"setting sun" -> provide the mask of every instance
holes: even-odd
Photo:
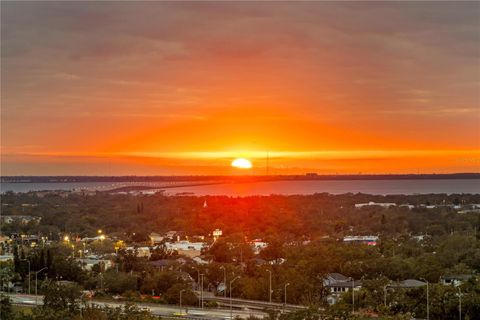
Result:
[[[233,160],[231,164],[232,167],[244,169],[248,169],[252,168],[252,164],[248,159],[242,158],[238,158],[234,160]]]

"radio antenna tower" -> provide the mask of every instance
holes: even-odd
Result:
[[[269,151],[267,151],[266,158],[266,176],[269,176]]]

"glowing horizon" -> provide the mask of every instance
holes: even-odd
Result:
[[[1,175],[43,174],[101,174],[104,170],[114,174],[236,174],[229,165],[233,158],[247,158],[253,161],[252,174],[263,174],[267,155],[274,173],[429,173],[480,172],[480,80],[477,70],[480,65],[478,36],[480,3],[349,3],[345,2],[265,3],[240,2],[218,3],[163,2],[127,3],[70,1],[48,3],[2,2],[2,60]]]

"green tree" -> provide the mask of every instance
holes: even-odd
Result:
[[[14,318],[14,316],[11,303],[9,297],[2,294],[0,294],[0,318],[4,320],[13,320]]]
[[[59,283],[55,281],[49,281],[45,283],[42,289],[44,296],[44,302],[43,307],[48,309],[59,310],[67,310],[70,312],[75,312],[79,310],[81,301],[82,293],[81,288],[76,284],[69,284]]]

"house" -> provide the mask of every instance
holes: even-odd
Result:
[[[323,286],[328,292],[327,300],[329,304],[333,304],[338,301],[342,293],[347,292],[353,288],[356,291],[361,288],[361,281],[355,281],[351,278],[339,273],[329,273],[324,277],[323,282]]]
[[[86,237],[81,239],[82,242],[87,242],[102,241],[108,238],[104,235],[103,234],[93,237]]]
[[[13,236],[12,234],[12,240],[16,242],[18,244],[34,246],[39,243],[40,239],[37,235],[33,235],[23,234],[19,236]]]
[[[16,223],[25,224],[32,223],[37,224],[41,221],[41,217],[37,216],[19,215],[2,215],[0,218],[2,223],[7,224]]]
[[[174,240],[179,240],[180,234],[180,232],[174,231],[169,231],[165,233],[164,236],[165,239],[169,239],[173,241]]]
[[[202,242],[192,242],[184,240],[183,241],[169,242],[165,243],[167,250],[177,251],[178,253],[186,256],[191,258],[202,255],[201,254],[201,250],[205,247],[206,247],[206,243]]]
[[[411,239],[418,241],[416,242],[421,242],[425,240],[430,238],[431,237],[427,234],[419,234],[421,235],[411,236]]]
[[[6,254],[4,255],[0,255],[0,262],[13,261],[14,259],[14,258],[13,254]]]
[[[101,270],[106,270],[111,269],[113,265],[111,260],[107,259],[99,259],[98,257],[94,256],[88,256],[90,257],[76,259],[81,265],[83,270],[91,271],[94,266],[96,265],[100,265]]]
[[[268,263],[268,261],[260,258],[257,258],[253,259],[253,260],[255,264],[255,265],[259,266],[264,265]]]
[[[351,290],[358,291],[362,285],[361,281],[356,281],[339,273],[328,273],[323,280],[323,284],[324,288],[328,291],[327,301],[330,305],[334,304],[338,302],[342,294]]]
[[[364,244],[375,246],[376,245],[379,238],[378,236],[345,236],[343,240],[345,243],[349,243]]]
[[[396,203],[378,203],[370,201],[371,202],[365,203],[363,203],[355,204],[355,208],[360,208],[370,206],[378,206],[382,207],[387,208],[394,206],[396,206]]]
[[[470,274],[458,274],[454,275],[442,276],[439,281],[444,285],[452,285],[455,287],[460,286],[463,282],[467,281],[472,278],[474,278],[474,275]]]
[[[164,241],[164,236],[161,235],[157,233],[153,232],[149,234],[149,236],[151,243],[151,245],[156,245],[162,243],[163,239]]]
[[[153,266],[162,270],[167,269],[172,269],[173,265],[177,264],[175,260],[165,259],[159,259],[161,260],[149,261],[149,264]]]
[[[326,275],[326,276],[323,280],[323,285],[325,286],[341,282],[346,282],[350,280],[350,278],[343,275],[339,273],[330,273]]]
[[[0,244],[5,244],[11,242],[11,238],[6,236],[0,235]]]
[[[134,253],[136,257],[143,257],[150,258],[151,254],[150,249],[149,247],[136,247],[138,248],[130,247],[125,248],[126,252]]]
[[[268,246],[268,243],[264,242],[260,239],[256,239],[249,242],[253,250],[254,254],[259,254],[261,250],[262,250]]]
[[[205,260],[204,260],[199,256],[197,256],[193,258],[193,261],[197,263],[198,264],[208,264],[209,262]]]
[[[214,240],[215,241],[221,236],[222,236],[223,233],[222,230],[221,230],[217,228],[218,229],[215,229],[212,233]]]
[[[348,292],[349,291],[353,288],[356,292],[357,291],[362,287],[362,282],[360,281],[349,280],[347,281],[334,283],[326,286],[325,287],[331,294]]]

